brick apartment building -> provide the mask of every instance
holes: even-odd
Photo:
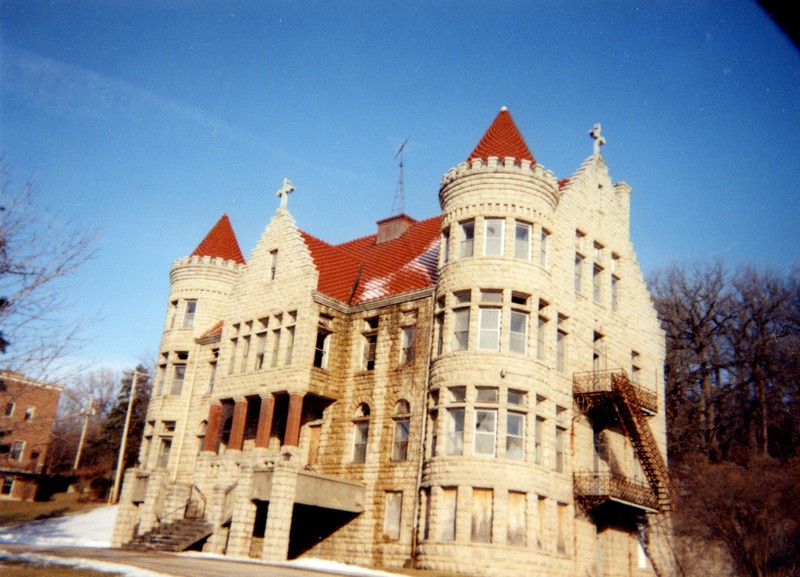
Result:
[[[33,499],[36,494],[39,482],[44,471],[44,466],[55,420],[57,408],[62,388],[51,384],[29,379],[18,373],[7,371],[0,371],[0,499]]]
[[[150,403],[139,467],[126,472],[114,542],[152,546],[172,528],[185,527],[172,547],[201,546],[205,551],[272,561],[308,556],[372,566],[411,566],[484,575],[609,576],[670,574],[670,488],[667,474],[663,376],[664,338],[630,240],[630,186],[612,181],[599,147],[605,142],[596,125],[593,152],[571,177],[561,180],[537,163],[508,111],[502,109],[466,161],[444,174],[439,190],[441,214],[419,221],[402,214],[379,221],[375,234],[333,246],[297,228],[286,202],[292,185],[285,180],[279,207],[246,262],[226,215],[191,254],[174,262],[153,398]]]

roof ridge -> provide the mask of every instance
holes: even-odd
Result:
[[[535,160],[523,137],[516,125],[508,110],[504,105],[499,112],[492,123],[484,134],[476,147],[467,159],[467,163],[476,158],[487,160],[491,155],[500,158],[512,157],[519,161],[528,160],[535,165]]]
[[[241,251],[238,241],[234,232],[227,213],[225,212],[192,253],[190,256],[205,256],[233,261],[239,264],[245,264],[245,260]]]

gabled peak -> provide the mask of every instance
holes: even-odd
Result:
[[[214,226],[194,251],[191,256],[205,256],[233,261],[239,264],[246,264],[227,214],[224,214]]]
[[[528,160],[535,165],[535,161],[524,139],[518,129],[506,107],[504,105],[472,153],[468,158],[468,162],[476,158],[487,160],[491,155],[503,159],[507,157],[514,157],[517,161]]]

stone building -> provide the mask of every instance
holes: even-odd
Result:
[[[33,499],[36,495],[39,483],[45,472],[45,464],[62,387],[28,378],[18,372],[0,371],[0,435],[0,499],[11,499],[20,500]]]
[[[378,222],[376,234],[333,246],[298,229],[286,205],[292,184],[285,179],[279,207],[246,262],[225,215],[191,255],[174,262],[154,395],[150,402],[139,468],[127,470],[113,542],[202,550],[273,561],[310,556],[371,566],[434,568],[477,575],[617,576],[670,573],[670,488],[667,474],[663,383],[664,339],[629,238],[629,185],[612,182],[599,146],[604,143],[598,124],[591,132],[595,150],[570,178],[560,180],[536,162],[507,109],[503,108],[466,161],[444,174],[439,191],[441,214],[420,222],[402,214]],[[165,538],[170,528],[181,537]]]

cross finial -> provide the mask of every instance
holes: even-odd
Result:
[[[288,201],[288,194],[294,191],[295,189],[294,185],[291,182],[288,177],[284,178],[282,188],[277,191],[276,194],[280,199],[280,208],[285,209],[287,205]]]
[[[606,143],[606,139],[602,136],[601,131],[601,123],[596,123],[593,128],[589,131],[589,135],[594,139],[593,152],[594,156],[600,154],[600,147]]]

